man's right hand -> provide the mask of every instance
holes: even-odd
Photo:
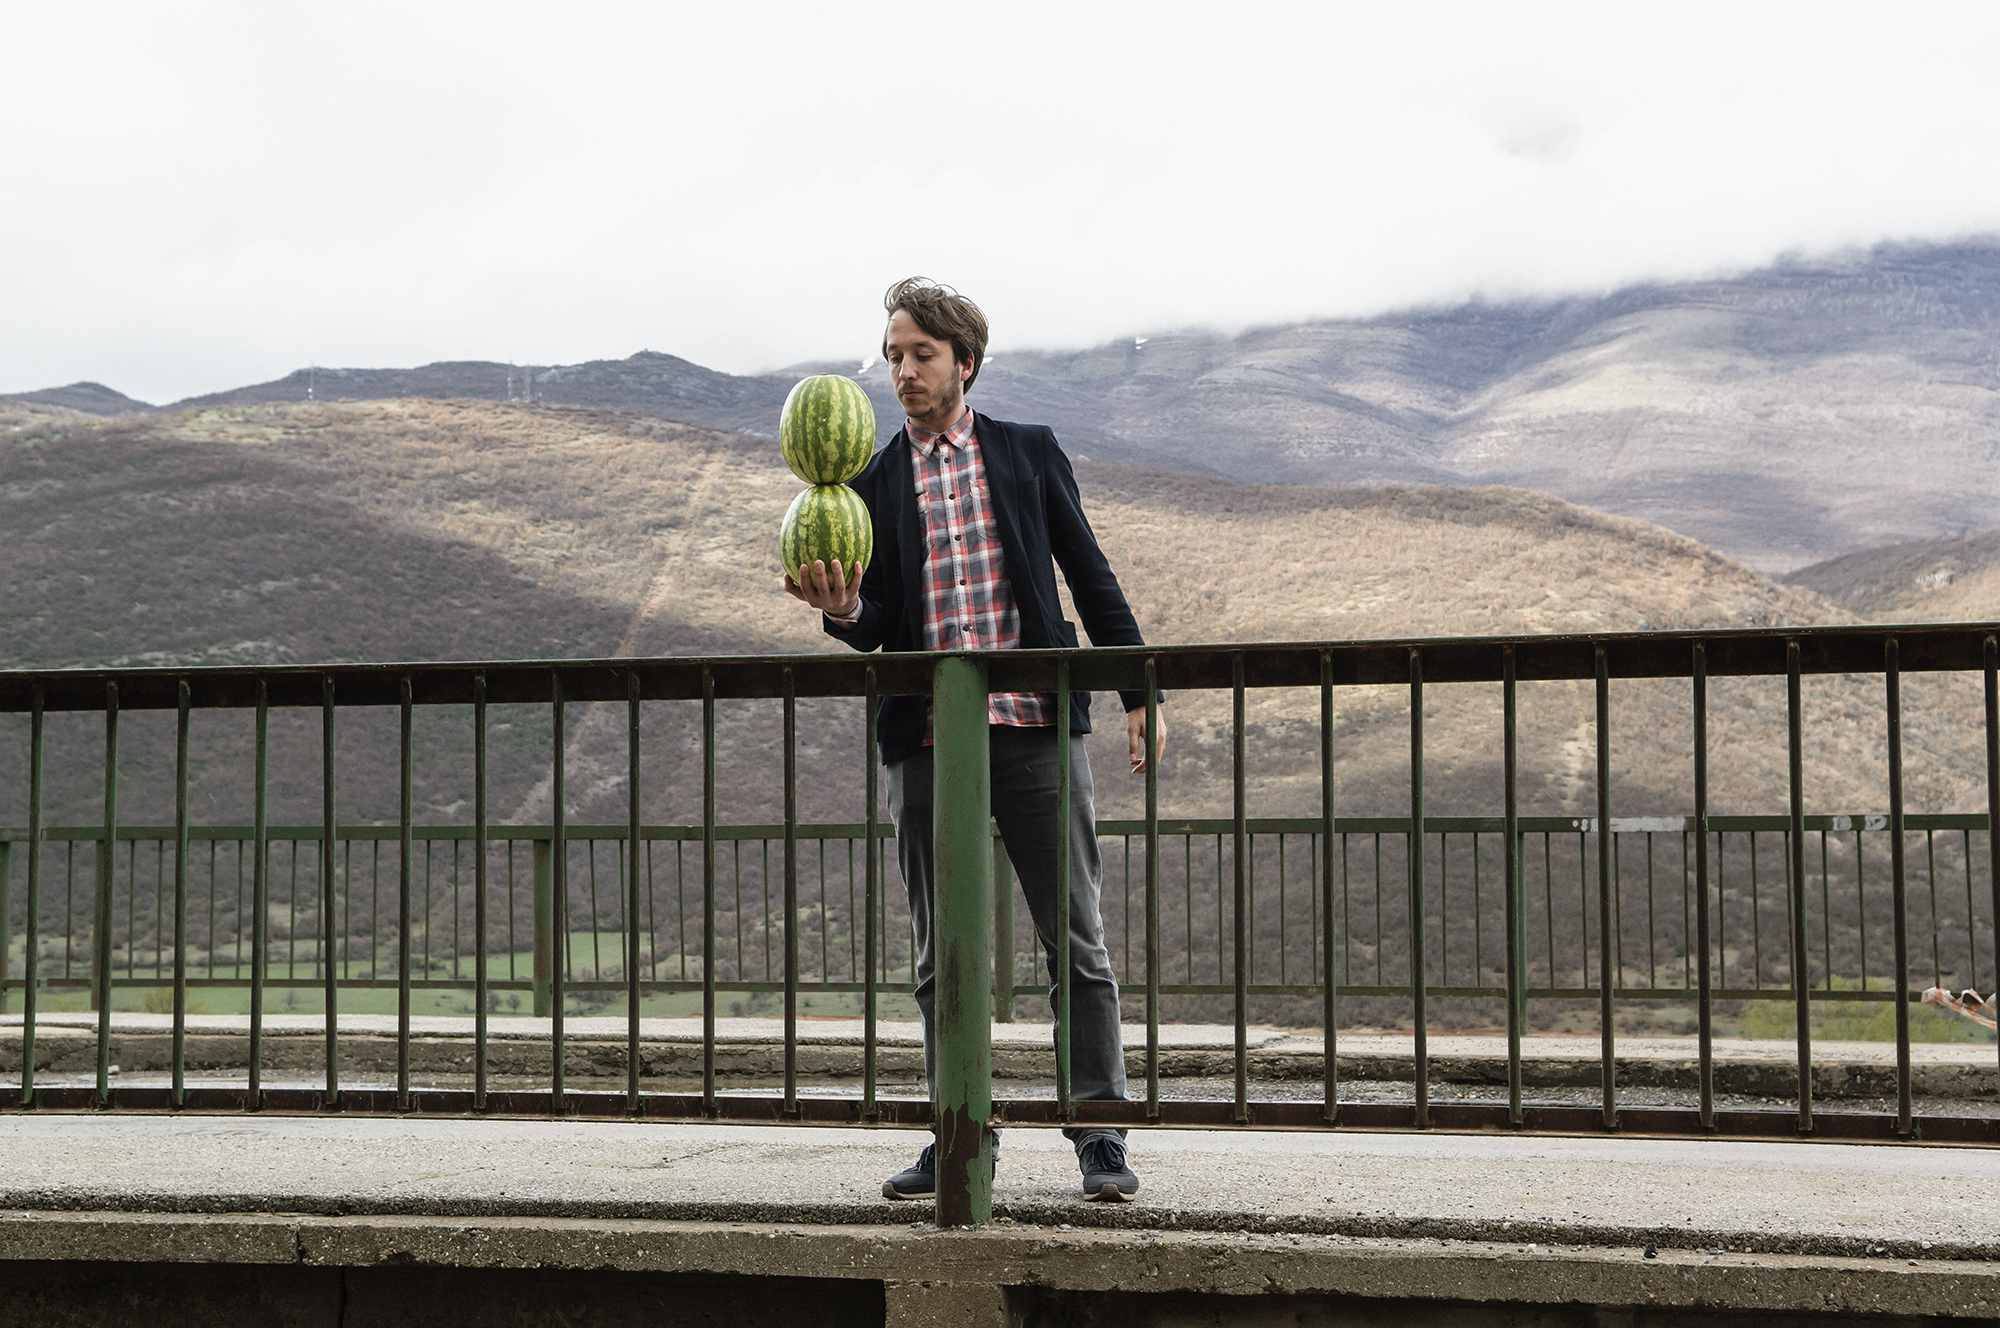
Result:
[[[836,559],[829,565],[823,561],[800,565],[795,574],[788,573],[785,578],[785,589],[789,595],[828,615],[838,618],[852,617],[858,607],[861,575],[865,568],[857,566],[852,584],[846,579],[841,562]]]

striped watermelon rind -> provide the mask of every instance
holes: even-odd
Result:
[[[864,569],[873,558],[872,518],[863,500],[845,485],[833,484],[805,488],[795,497],[782,522],[778,554],[787,575],[797,578],[800,566],[825,561],[830,574],[832,561],[840,560],[848,585],[854,584],[857,568]]]
[[[782,409],[779,431],[781,453],[794,474],[810,485],[842,484],[860,474],[873,455],[877,435],[872,402],[859,384],[843,376],[827,374],[802,379],[792,388]]]

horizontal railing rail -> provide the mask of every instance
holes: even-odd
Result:
[[[1793,1004],[1798,1076],[1795,1134],[2000,1141],[2000,1121],[1913,1117],[1909,1021],[1920,945],[1912,945],[1913,881],[1928,886],[1934,975],[1944,976],[1947,933],[1961,981],[1993,976],[1994,822],[2000,819],[2000,625],[1970,624],[888,655],[0,672],[0,711],[29,717],[25,758],[7,778],[25,791],[23,927],[23,1106],[595,1111],[633,1116],[930,1123],[941,1132],[940,1220],[976,1220],[985,1201],[979,1153],[992,1119],[1052,1123],[1578,1127],[1578,1111],[1523,1102],[1520,1043],[1531,997],[1594,1000],[1601,1053],[1599,1128],[1773,1132],[1774,1113],[1718,1111],[1712,1085],[1712,1017],[1716,1002],[1779,992]],[[994,973],[994,867],[984,779],[987,693],[1048,691],[1065,717],[1071,692],[1156,689],[1229,694],[1233,814],[1201,823],[1163,818],[1148,762],[1144,817],[1110,823],[1138,889],[1116,924],[1137,931],[1137,959],[1120,955],[1148,1031],[1143,1101],[1076,1102],[1069,1093],[1067,934],[1056,940],[1056,1098],[990,1103],[987,1029],[995,986],[1006,1003],[1024,986]],[[314,714],[320,731],[319,824],[289,841],[316,895],[298,917],[311,926],[324,1009],[336,1010],[356,932],[341,930],[343,856],[371,836],[395,851],[387,923],[369,928],[368,982],[395,982],[400,1057],[392,1090],[343,1086],[338,1019],[324,1020],[324,1085],[307,1097],[262,1089],[256,1052],[277,938],[249,928],[250,1066],[242,1091],[190,1088],[184,1080],[193,846],[228,838],[193,825],[188,800],[191,732],[203,711],[255,712],[249,911],[261,919],[287,894],[272,878],[267,724],[272,711]],[[878,1096],[873,1051],[890,934],[874,743],[875,700],[928,695],[936,729],[940,1077],[933,1107]],[[156,841],[153,965],[170,980],[175,1049],[167,1089],[114,1088],[109,1078],[110,1014],[119,958],[136,980],[135,846],[120,890],[117,851],[91,851],[87,975],[98,1011],[95,1087],[38,1087],[34,1048],[45,869],[80,844],[133,845]],[[566,951],[546,964],[552,1066],[546,1094],[490,1094],[485,1070],[489,997],[498,978],[491,966],[491,850],[542,829],[493,824],[488,809],[489,706],[546,705],[549,721],[546,933]],[[418,910],[420,846],[468,843],[476,1054],[471,1092],[415,1090],[407,1063],[412,994],[435,977],[420,951],[436,922]],[[860,878],[851,909],[805,898],[801,848],[813,835],[798,813],[798,701],[825,696],[863,701],[861,769]],[[660,962],[644,879],[646,854],[669,842],[699,860],[683,953],[701,997],[705,1062],[699,1095],[641,1092],[640,1004]],[[1801,679],[1833,673],[1881,679],[1887,810],[1856,818],[1805,815]],[[1914,673],[1966,673],[1983,682],[1985,770],[1958,772],[1960,786],[1985,785],[1986,817],[1917,817],[1904,803],[1902,677]],[[1708,684],[1719,676],[1786,679],[1787,816],[1720,818],[1709,807]],[[1594,814],[1547,825],[1519,814],[1518,685],[1546,680],[1594,684]],[[849,941],[866,1034],[862,1092],[852,1101],[801,1098],[795,1052],[800,995],[811,971],[832,983],[832,943],[813,971],[800,922],[815,901]],[[1615,681],[1680,679],[1687,683],[1687,730],[1636,735],[1646,747],[1692,756],[1687,816],[1620,822],[1611,770],[1610,693]],[[1490,685],[1502,721],[1497,816],[1437,820],[1426,813],[1426,689]],[[1812,1001],[1881,998],[1895,1015],[1898,1108],[1891,1118],[1814,1111]],[[1264,830],[1248,816],[1246,693],[1292,688],[1319,695],[1318,814]],[[1616,1003],[1690,988],[1698,1015],[1699,1093],[1694,1110],[1620,1110]],[[1336,695],[1385,684],[1408,690],[1408,816],[1338,816]],[[1468,995],[1500,1001],[1509,1049],[1506,1105],[1431,1104],[1428,1073],[1431,1001]],[[718,701],[782,703],[782,834],[726,825],[716,777]],[[1403,999],[1414,1041],[1413,1103],[1399,1109],[1341,1102],[1335,1073],[1338,1000]],[[1322,1100],[1312,1104],[1249,1101],[1246,1028],[1252,995],[1316,1000],[1327,1049]],[[725,981],[776,983],[786,1032],[783,1089],[775,1098],[726,1098],[718,1091],[713,1032]],[[1229,1102],[1162,1101],[1159,1084],[1161,1000],[1223,999],[1235,1018],[1235,1090]],[[400,718],[400,811],[392,826],[349,827],[339,816],[336,734],[342,713],[386,707]],[[471,707],[472,831],[415,824],[412,714],[434,707]],[[658,702],[698,703],[703,809],[698,826],[648,826],[643,810],[645,718]],[[585,701],[626,707],[620,775],[630,816],[615,828],[569,825],[567,707]],[[52,834],[43,819],[47,719],[71,711],[103,718],[101,823]],[[623,1094],[572,1093],[564,1081],[565,992],[593,981],[624,995],[628,1042]],[[174,824],[137,834],[119,821],[121,713],[175,711]],[[572,871],[598,868],[592,845],[617,844],[615,927],[590,924],[594,979],[574,980]],[[724,855],[759,837],[777,850],[770,924],[751,926],[723,885]],[[1854,918],[1885,973],[1848,963],[1834,927],[1833,841],[1854,836]],[[1195,942],[1169,951],[1164,926],[1204,921],[1213,908],[1214,983],[1196,969]],[[1685,876],[1680,924],[1660,930],[1660,853]],[[1871,879],[1889,895],[1880,909],[1862,876],[1867,834],[1887,848]],[[1277,837],[1276,887],[1253,888],[1262,839]],[[1680,980],[1662,984],[1661,937],[1679,938]],[[1365,837],[1368,882],[1358,894],[1347,851]],[[1760,852],[1782,867],[1783,888],[1762,889]],[[1497,839],[1498,883],[1472,862]],[[1652,891],[1640,926],[1627,872]],[[1950,879],[1963,883],[1965,935],[1958,934]],[[616,935],[615,981],[601,962],[605,935]],[[128,909],[125,952],[115,952],[118,903]],[[1301,898],[1307,939],[1294,943],[1292,902]],[[769,963],[752,979],[752,938]],[[1168,873],[1182,868],[1178,914]],[[1813,881],[1807,835],[1822,849]]]

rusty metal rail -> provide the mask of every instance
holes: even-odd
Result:
[[[2000,1141],[2000,1121],[1913,1119],[1910,1085],[1910,834],[1925,832],[1934,905],[1936,833],[1956,835],[1972,946],[1976,861],[1998,906],[1992,825],[2000,816],[2000,627],[1983,624],[1015,652],[968,656],[882,655],[0,673],[0,711],[31,716],[24,766],[26,876],[22,1106],[49,1109],[496,1111],[671,1118],[942,1124],[957,1181],[941,1181],[940,1219],[979,1221],[987,1200],[976,1162],[993,1121],[1325,1128],[1535,1128]],[[926,1104],[877,1097],[871,1055],[863,1093],[855,1101],[799,1096],[793,1038],[803,981],[798,941],[801,827],[796,816],[797,699],[846,695],[872,703],[887,693],[933,696],[943,769],[978,770],[985,691],[1168,690],[1228,690],[1235,704],[1233,816],[1197,827],[1162,821],[1150,772],[1144,819],[1100,827],[1137,846],[1141,894],[1121,921],[1140,929],[1142,960],[1123,965],[1147,1012],[1148,1071],[1143,1101],[1076,1103],[1067,1092],[1066,982],[1059,983],[1055,1100],[993,1103],[983,1070],[993,982],[992,855],[980,779],[941,795],[940,927],[941,1122]],[[252,915],[269,916],[271,839],[289,837],[314,854],[315,986],[334,1010],[343,985],[394,980],[404,1052],[393,1089],[343,1086],[337,1021],[326,1022],[324,1085],[310,1093],[262,1088],[256,1060],[266,989],[297,978],[274,979],[265,928],[250,929],[249,984],[253,1065],[241,1090],[188,1087],[183,1049],[190,970],[190,849],[206,835],[188,820],[189,736],[196,711],[254,710],[257,736],[249,862]],[[176,825],[162,838],[160,953],[169,924],[175,1056],[167,1089],[114,1088],[109,1077],[116,851],[95,857],[89,977],[99,1008],[95,1088],[39,1087],[33,1072],[42,885],[53,840],[42,822],[46,714],[79,710],[104,716],[104,821],[88,835],[107,846],[134,838],[119,822],[119,715],[136,708],[177,712]],[[549,706],[555,820],[546,830],[551,888],[567,908],[572,842],[617,842],[622,980],[578,979],[569,959],[551,961],[543,978],[555,1034],[548,1092],[488,1092],[484,1054],[489,994],[498,982],[488,953],[491,846],[521,831],[487,824],[487,706],[502,703]],[[715,791],[715,702],[740,697],[783,702],[787,814],[782,830],[781,976],[788,1052],[780,1097],[726,1097],[715,1082],[714,1025],[725,966],[717,920],[725,844],[744,831],[721,823]],[[476,797],[471,839],[474,1010],[481,1051],[469,1093],[414,1089],[406,1058],[412,990],[431,973],[412,953],[420,839],[412,809],[412,712],[430,705],[472,706]],[[1245,1068],[1248,1000],[1255,994],[1317,996],[1331,1054],[1342,994],[1400,995],[1410,1002],[1417,1043],[1413,1104],[1397,1107],[1341,1103],[1330,1053],[1319,1103],[1252,1103]],[[395,842],[395,973],[358,979],[335,958],[339,843],[355,834],[336,820],[334,737],[339,713],[354,707],[392,707],[401,717],[401,793]],[[707,1052],[700,1094],[643,1093],[637,1026],[642,995],[674,985],[640,951],[648,847],[670,836],[699,850],[700,954],[686,983],[701,990]],[[1888,749],[1883,825],[1804,815],[1800,679],[1810,673],[1882,677]],[[1901,674],[1952,671],[1984,678],[1987,815],[1917,818],[1903,806]],[[1620,825],[1610,773],[1610,690],[1615,680],[1686,679],[1695,777],[1689,814],[1676,825]],[[1888,838],[1891,971],[1853,991],[1839,986],[1823,911],[1820,983],[1811,980],[1807,836],[1869,831]],[[1722,676],[1785,677],[1788,686],[1789,814],[1781,819],[1709,817],[1707,681]],[[1518,815],[1517,684],[1561,678],[1595,683],[1596,816],[1555,827]],[[1452,823],[1425,815],[1425,689],[1490,685],[1503,718],[1505,787],[1492,791],[1501,815]],[[1367,823],[1336,816],[1334,702],[1341,688],[1392,683],[1409,689],[1410,815]],[[1292,828],[1252,822],[1246,789],[1244,697],[1254,687],[1318,691],[1322,812]],[[1899,1094],[1894,1116],[1816,1112],[1812,1098],[1812,1001],[1882,999],[1895,1007]],[[1710,1015],[1717,1000],[1775,997],[1794,1003],[1799,1072],[1795,1112],[1718,1112],[1710,1072]],[[1630,1110],[1617,1101],[1615,1003],[1670,995],[1692,989],[1700,1023],[1701,1099],[1693,1111]],[[1432,1104],[1425,1041],[1431,997],[1489,993],[1504,1005],[1511,1054],[1507,1104]],[[1523,1103],[1519,1044],[1529,998],[1594,998],[1599,1012],[1603,1101],[1586,1113]],[[1748,988],[1710,964],[1732,919],[1716,901],[1732,837],[1783,839],[1785,981],[1765,983],[1761,929]],[[1679,840],[1692,939],[1678,984],[1661,983],[1656,952],[1641,986],[1622,922],[1624,841],[1646,836],[1650,909],[1653,836]],[[1175,994],[1227,996],[1238,1032],[1232,1101],[1162,1101],[1157,1075],[1160,1001]],[[1331,851],[1359,834],[1401,839],[1405,972],[1354,983],[1352,902]],[[565,824],[563,722],[572,702],[625,703],[629,822],[617,828]],[[1469,983],[1451,983],[1448,935],[1430,972],[1431,918],[1450,916],[1449,837],[1499,839],[1501,980],[1488,986],[1482,950]],[[1160,937],[1170,882],[1161,843],[1180,835],[1189,878],[1196,836],[1213,834],[1227,949],[1212,984],[1164,972]],[[699,827],[647,827],[639,815],[646,706],[671,701],[700,703],[705,798]],[[630,1041],[623,1094],[574,1093],[564,1085],[564,988],[575,981],[623,989]],[[1258,981],[1254,842],[1259,832],[1307,836],[1308,947],[1278,947],[1279,980]],[[267,725],[272,708],[317,711],[322,735],[321,826],[276,832],[267,823]],[[858,981],[871,1051],[878,993],[887,989],[883,860],[864,850]],[[1554,836],[1576,835],[1579,877],[1580,980],[1560,983],[1552,893]],[[1530,934],[1529,861],[1542,865],[1547,945],[1538,961]],[[860,753],[868,813],[857,839],[875,846],[876,766]],[[1479,867],[1474,867],[1472,945],[1491,944]],[[129,924],[124,982],[139,981]],[[1960,972],[1978,980],[1977,951]]]

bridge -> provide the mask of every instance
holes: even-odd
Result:
[[[1993,985],[1994,821],[2000,817],[2000,650],[1991,624],[908,655],[0,673],[0,711],[28,718],[22,823],[0,834],[19,956],[0,989],[17,1013],[20,1082],[0,1121],[13,1137],[11,1257],[32,1262],[53,1236],[152,1268],[190,1241],[271,1252],[272,1296],[318,1269],[492,1262],[720,1277],[873,1284],[858,1314],[918,1313],[924,1282],[971,1287],[965,1315],[1133,1314],[1145,1296],[1237,1295],[1222,1267],[1309,1270],[1255,1275],[1305,1301],[1579,1302],[1683,1313],[1986,1315],[1996,1250],[1962,1196],[1990,1186],[2000,1119],[1923,1096],[1913,1020],[1929,987]],[[1047,1090],[995,1096],[995,1036],[1031,993],[987,804],[984,711],[990,691],[1069,691],[1155,688],[1230,697],[1233,816],[1195,822],[1163,818],[1150,769],[1143,817],[1098,825],[1130,894],[1109,907],[1129,1011],[1143,1011],[1143,1095],[1123,1104],[1071,1100],[1064,980],[1056,983]],[[889,694],[931,696],[938,744],[939,1075],[935,1101],[883,1089],[884,1005],[909,991],[874,781],[872,701]],[[800,1182],[722,1171],[665,1206],[631,1195],[577,1208],[534,1178],[536,1152],[568,1139],[797,1152]],[[1909,673],[1963,675],[1982,687],[1985,811],[1905,807],[1901,686]],[[1878,678],[1887,748],[1881,807],[1806,813],[1802,679],[1831,674]],[[1708,807],[1710,678],[1784,679],[1789,779],[1782,814],[1718,817]],[[1130,1213],[1043,1207],[1006,1189],[1017,1157],[1037,1166],[1056,1125],[1098,1123],[1142,1130],[1162,1161]],[[1681,816],[1622,816],[1610,761],[1613,688],[1641,680],[1683,683],[1693,781]],[[1559,679],[1595,688],[1594,809],[1583,817],[1520,814],[1519,688]],[[1426,697],[1435,689],[1486,689],[1503,722],[1492,814],[1442,819],[1426,812]],[[1408,689],[1408,814],[1353,817],[1339,805],[1335,710],[1346,688]],[[1317,695],[1316,817],[1251,817],[1245,696],[1261,688]],[[773,703],[783,713],[783,821],[731,825],[716,788],[717,701]],[[807,824],[798,815],[801,698],[860,699],[869,749],[848,755],[867,810],[857,825]],[[545,705],[553,733],[548,824],[494,824],[487,813],[488,705]],[[196,718],[208,710],[255,716],[252,824],[196,826],[188,794]],[[567,824],[565,723],[578,704],[622,706],[624,825]],[[358,708],[398,717],[400,812],[388,826],[337,817],[337,731]],[[471,716],[472,824],[417,824],[412,717],[442,706]],[[675,704],[698,711],[704,787],[699,821],[653,825],[641,814],[649,720]],[[1684,1006],[1693,1024],[1689,1091],[1635,1101],[1617,1014],[1640,1003]],[[174,824],[121,824],[120,715],[174,715]],[[1341,1003],[1404,1002],[1408,1094],[1387,1100],[1341,1080]],[[933,1222],[889,1238],[908,1211],[828,1198],[906,1149],[895,1128],[933,1130],[942,1159]],[[1789,1015],[1785,1102],[1731,1094],[1729,1038],[1717,1066],[1716,1010],[1755,1006]],[[43,824],[51,716],[102,721],[100,822]],[[1597,1014],[1588,1103],[1539,1095],[1530,1004],[1587,1003]],[[1440,1092],[1433,1001],[1487,1000],[1502,1024],[1490,1093]],[[320,824],[271,825],[267,736],[274,711],[321,728]],[[1312,1092],[1275,1092],[1257,1072],[1253,1001],[1315,1009],[1320,1034]],[[484,1194],[425,1191],[385,1205],[367,1164],[413,1142],[442,1159],[483,1148],[498,1155]],[[1813,1034],[1834,1008],[1883,1009],[1894,1024],[1878,1104],[1823,1100],[1853,1058]],[[113,1072],[119,996],[162,992],[166,1072],[152,1085]],[[1220,1092],[1175,1087],[1171,1001],[1219,1010]],[[817,997],[854,1013],[859,1063],[851,1084],[814,1083],[802,1002]],[[419,996],[465,993],[469,1074],[426,1078]],[[244,995],[240,1081],[206,1071],[189,992]],[[771,1004],[769,1091],[732,1085],[724,1001]],[[265,1074],[283,1020],[270,996],[303,991],[318,1003],[313,1073]],[[544,1082],[494,1070],[501,999],[546,1024]],[[647,1002],[688,1002],[685,1073],[648,1076]],[[257,1138],[285,1185],[231,1183],[214,1138]],[[43,1159],[86,1138],[104,1163],[61,1194]],[[162,1130],[195,1166],[121,1194],[117,1176],[145,1176]],[[572,1072],[572,1046],[617,1041],[622,1084]],[[1804,1172],[1871,1209],[1776,1195],[1775,1172]],[[81,1035],[92,1069],[37,1077],[51,1043]],[[615,1014],[623,1038],[576,1037],[584,1001]],[[1351,1165],[1376,1166],[1371,1192],[1411,1195],[1384,1210],[1341,1180]],[[365,1034],[345,1013],[376,993],[395,1002]],[[752,850],[764,914],[741,904],[743,845]],[[340,1137],[356,1160],[328,1176],[309,1157]],[[1679,1208],[1647,1193],[1668,1174],[1692,1192]],[[1284,1212],[1244,1198],[1243,1176],[1262,1177]],[[999,1181],[986,1164],[998,1126],[1010,1127]],[[1535,1215],[1516,1191],[1583,1208]],[[45,1010],[74,987],[85,1021]],[[702,1253],[663,1269],[659,1244]],[[1599,1201],[1645,1218],[1593,1218]],[[743,1250],[813,1252],[759,1263]],[[1196,908],[1196,871],[1217,907]]]

